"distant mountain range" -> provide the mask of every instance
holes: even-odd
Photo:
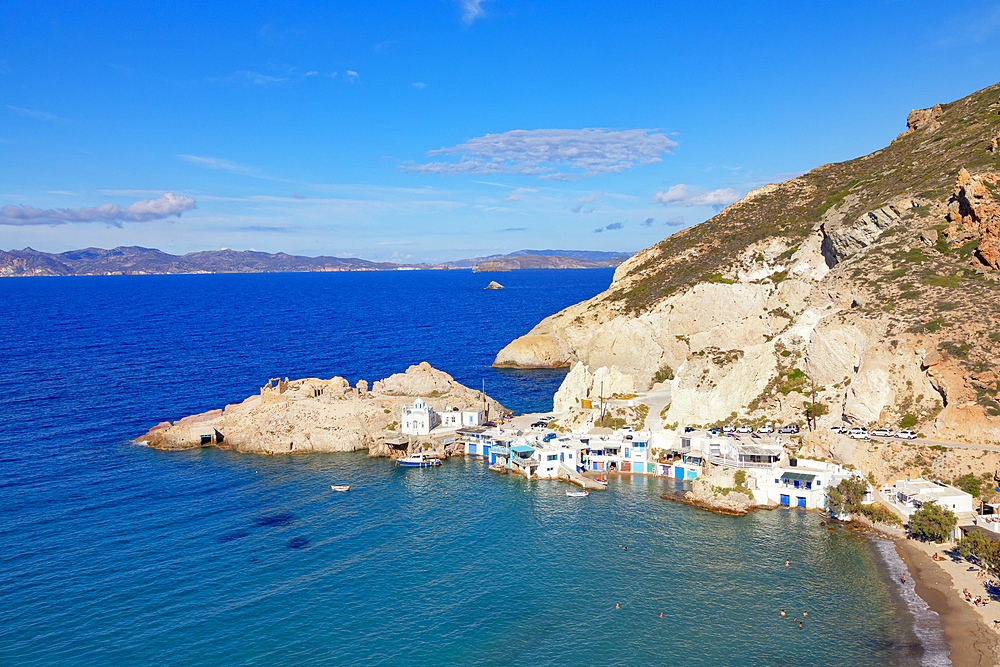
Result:
[[[506,255],[497,255],[437,264],[402,264],[325,256],[311,257],[250,251],[221,250],[196,252],[178,256],[155,249],[131,246],[111,249],[89,248],[54,254],[31,249],[0,251],[0,276],[137,275],[156,274],[244,273],[347,271],[434,270],[473,268],[480,271],[532,268],[586,268],[615,267],[627,258],[629,254],[594,251],[524,250]]]

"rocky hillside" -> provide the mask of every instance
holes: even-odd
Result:
[[[547,255],[520,255],[518,256],[488,260],[477,263],[473,268],[473,272],[506,271],[524,269],[556,269],[579,268],[606,268],[615,267],[621,264],[621,260],[603,261],[595,261],[581,258]]]
[[[403,266],[398,264],[373,262],[352,258],[320,257],[305,257],[279,253],[275,254],[252,251],[221,250],[190,253],[181,256],[168,254],[157,249],[131,246],[111,249],[89,248],[55,254],[40,252],[30,248],[5,252],[0,250],[0,276],[132,275],[159,274],[297,272],[367,270],[396,270]],[[419,265],[414,268],[438,268],[430,265]]]
[[[370,389],[363,379],[353,388],[344,378],[271,381],[259,393],[239,403],[171,422],[162,422],[136,440],[159,449],[183,449],[211,445],[247,452],[274,454],[368,450],[371,456],[405,456],[406,450],[392,450],[382,442],[386,439],[398,437],[401,407],[411,406],[418,396],[440,412],[453,408],[479,410],[485,403],[493,417],[506,411],[501,404],[477,391],[461,385],[449,375],[424,362],[382,380],[374,381]],[[425,437],[412,444],[441,457],[455,453],[434,439]],[[203,434],[209,434],[211,442],[202,442]]]
[[[731,419],[801,422],[814,389],[822,426],[834,423],[912,425],[932,436],[958,440],[1000,440],[997,364],[1000,354],[1000,147],[1000,83],[955,102],[909,113],[906,130],[884,149],[847,162],[825,165],[792,180],[759,188],[703,224],[681,231],[632,257],[617,269],[611,287],[600,295],[549,317],[499,352],[494,365],[531,368],[576,365],[556,397],[556,410],[569,409],[602,390],[605,395],[655,389],[668,398],[659,420],[663,425],[711,424]]]

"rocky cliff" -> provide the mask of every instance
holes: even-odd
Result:
[[[212,445],[244,451],[271,454],[368,450],[372,456],[405,455],[406,449],[391,450],[382,440],[398,437],[401,408],[420,397],[439,412],[451,408],[479,410],[484,406],[483,393],[460,385],[449,375],[424,362],[372,384],[370,392],[366,381],[360,380],[354,388],[343,378],[269,381],[259,394],[247,398],[242,402],[172,422],[162,422],[136,440],[160,449],[182,449]],[[497,401],[485,397],[491,416],[505,410]],[[444,456],[453,453],[432,442],[433,452]],[[414,443],[419,446],[433,439],[424,437]]]
[[[617,268],[611,286],[602,294],[548,317],[498,353],[495,366],[536,367],[574,366],[556,397],[556,410],[572,409],[598,394],[598,377],[609,378],[624,392],[655,389],[669,400],[652,426],[707,425],[729,420],[802,422],[815,394],[820,426],[835,423],[912,425],[932,436],[955,440],[1000,440],[997,363],[1000,358],[1000,191],[997,174],[1000,169],[1000,83],[958,101],[910,113],[907,130],[883,150],[847,162],[822,166],[795,179],[757,189],[707,222],[680,232],[630,258]]]

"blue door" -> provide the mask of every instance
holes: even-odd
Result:
[[[491,463],[495,463],[495,457],[491,458],[491,453],[489,445],[484,444],[482,448],[484,460],[488,461]]]
[[[798,507],[806,508],[806,498],[804,497],[797,497],[797,501]]]
[[[690,481],[696,479],[697,475],[697,472],[693,470],[686,470],[687,478]]]
[[[786,494],[781,494],[780,497],[780,504],[782,505],[789,506],[790,504],[790,496]]]
[[[684,468],[677,466],[673,467],[674,473],[674,478],[679,479],[684,479]]]

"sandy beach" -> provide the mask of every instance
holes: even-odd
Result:
[[[895,540],[896,549],[914,580],[916,593],[941,617],[946,640],[951,648],[950,660],[957,667],[989,667],[1000,664],[1000,631],[991,628],[992,621],[1000,618],[1000,600],[994,598],[987,606],[978,607],[964,599],[962,590],[967,588],[973,596],[988,597],[984,584],[985,579],[979,579],[976,574],[980,569],[954,552],[952,544],[938,544],[905,538]],[[946,559],[937,562],[931,558],[935,552]]]

